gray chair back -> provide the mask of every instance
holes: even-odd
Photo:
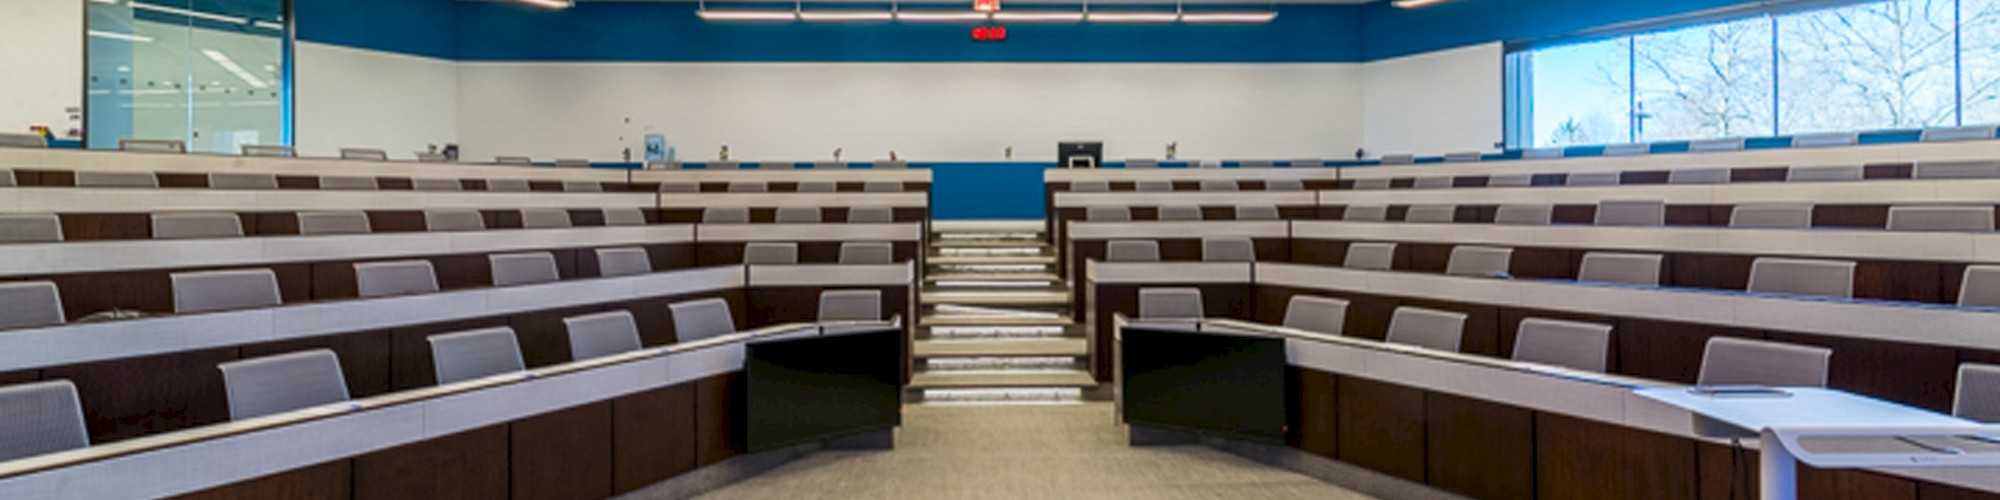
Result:
[[[809,181],[807,182],[802,182],[797,185],[797,192],[806,193],[832,193],[838,191],[836,182],[830,181]]]
[[[591,161],[587,159],[558,159],[553,162],[556,168],[575,168],[579,169],[591,167]]]
[[[608,277],[647,274],[653,272],[650,257],[643,247],[597,248],[595,254],[600,277]]]
[[[603,184],[601,182],[591,181],[572,180],[570,181],[564,181],[562,185],[565,192],[604,192]],[[583,165],[587,168],[588,164],[587,162]]]
[[[1325,161],[1321,159],[1295,159],[1287,162],[1290,168],[1324,168],[1326,165]]]
[[[1446,274],[1456,276],[1479,277],[1507,277],[1510,272],[1512,248],[1461,245],[1453,247],[1448,261]]]
[[[735,181],[727,184],[726,192],[737,193],[759,193],[768,191],[768,185],[762,182],[742,181]]]
[[[1247,169],[1260,168],[1272,168],[1275,166],[1275,162],[1271,160],[1243,160],[1238,162],[1238,167]]]
[[[318,181],[319,189],[324,190],[379,190],[379,180],[373,177],[333,176],[321,176]]]
[[[572,227],[573,223],[568,210],[559,208],[530,208],[520,210],[520,215],[523,228],[530,229],[559,228],[567,228]]]
[[[207,179],[209,188],[214,189],[257,190],[274,190],[279,188],[276,176],[272,174],[244,173],[209,173]]]
[[[1256,262],[1255,244],[1250,238],[1203,238],[1202,243],[1202,260],[1210,262]]]
[[[1668,184],[1722,184],[1731,182],[1732,176],[1731,168],[1688,168],[1671,170],[1668,179]]]
[[[0,214],[0,243],[60,242],[64,240],[60,219],[56,214],[42,213],[17,213],[13,214]]]
[[[275,274],[269,269],[241,269],[213,271],[170,273],[170,280],[176,313],[191,313],[221,310],[273,306],[281,304],[282,300]]]
[[[1382,190],[1389,189],[1392,183],[1392,179],[1384,177],[1382,178],[1358,179],[1353,182],[1352,189],[1357,190]]]
[[[757,163],[756,168],[762,170],[789,170],[796,169],[796,164],[792,162],[772,161],[766,161]]]
[[[363,298],[436,292],[440,289],[433,266],[429,260],[412,260],[360,263],[354,265],[358,295]]]
[[[1344,210],[1341,220],[1346,221],[1381,222],[1387,220],[1388,207],[1383,205],[1347,205]]]
[[[1403,306],[1395,309],[1390,321],[1386,338],[1386,342],[1447,351],[1455,351],[1459,350],[1463,334],[1463,327],[1467,314],[1414,307]]]
[[[1124,161],[1125,168],[1132,169],[1155,169],[1159,168],[1158,160],[1152,159],[1128,159]]]
[[[1605,156],[1630,156],[1651,154],[1651,144],[1647,143],[1627,143],[1625,144],[1615,144],[1606,146],[1602,154]]]
[[[1720,139],[1711,139],[1691,141],[1689,145],[1689,152],[1698,153],[1716,152],[1735,151],[1744,149],[1745,145],[1745,140],[1741,138],[1724,138]]]
[[[1656,227],[1665,226],[1665,202],[1658,200],[1604,200],[1599,203],[1595,216],[1595,224],[1602,226],[1633,226]]]
[[[51,380],[0,387],[0,415],[6,418],[0,418],[0,462],[88,447],[90,443],[79,397],[73,384],[67,380]]]
[[[1135,191],[1140,192],[1170,192],[1175,190],[1171,181],[1159,180],[1143,180],[1135,182]]]
[[[372,231],[370,221],[366,213],[358,211],[340,211],[336,212],[302,212],[297,215],[300,235],[368,234]]]
[[[555,261],[550,252],[525,252],[523,253],[493,254],[488,257],[494,286],[506,286],[551,282],[560,280]]]
[[[1969,420],[1985,423],[1993,423],[2000,422],[2000,366],[1987,364],[1965,363],[1960,365],[1956,381],[1953,408],[1953,415]],[[4,407],[4,403],[0,403],[0,407]]]
[[[1416,223],[1449,223],[1454,222],[1457,210],[1456,205],[1428,204],[1408,206],[1404,221]]]
[[[1831,133],[1823,133],[1794,136],[1791,145],[1795,148],[1829,147],[1853,145],[1858,143],[1859,134],[1855,132],[1835,132]]]
[[[1303,295],[1295,295],[1289,301],[1283,321],[1283,326],[1296,329],[1338,335],[1343,333],[1349,301],[1340,299]]]
[[[341,148],[339,151],[341,158],[347,160],[359,160],[384,161],[388,160],[386,151],[380,149],[358,148]]]
[[[816,207],[780,207],[776,209],[775,222],[780,223],[811,223],[816,224],[822,222],[820,209]]]
[[[838,263],[854,265],[889,264],[893,263],[893,245],[888,242],[848,242],[840,245]]]
[[[1236,181],[1223,179],[1210,179],[1201,181],[1200,186],[1200,191],[1221,192],[1228,192],[1237,191],[1240,187]]]
[[[664,182],[659,185],[658,192],[669,193],[696,193],[700,192],[700,183],[696,182]]]
[[[702,223],[725,223],[738,224],[750,222],[750,210],[746,207],[711,207],[703,210]]]
[[[1198,221],[1203,220],[1204,216],[1200,207],[1189,205],[1174,205],[1170,206],[1162,206],[1157,209],[1157,219],[1161,221]]]
[[[151,215],[152,238],[157,239],[183,239],[240,237],[244,235],[240,218],[236,214],[222,213],[168,213]]]
[[[1587,252],[1582,259],[1578,277],[1579,281],[1594,282],[1619,283],[1648,286],[1658,286],[1663,256],[1658,254],[1617,253],[1613,252]]]
[[[65,323],[66,319],[57,285],[51,281],[20,282],[0,283],[0,329],[20,328],[59,325]]]
[[[1526,318],[1519,325],[1513,356],[1514,360],[1559,366],[1588,371],[1603,372],[1607,370],[1610,334],[1613,329],[1612,325],[1538,318]]]
[[[508,327],[488,328],[432,335],[427,338],[432,354],[438,385],[444,385],[491,376],[522,371],[526,369],[514,330]]]
[[[690,342],[712,337],[736,333],[736,325],[727,302],[720,297],[673,303],[670,308],[675,328],[676,342]]]
[[[882,308],[882,293],[878,290],[829,290],[822,293],[819,299],[817,321],[875,321],[883,319]]]
[[[1924,129],[1920,137],[1920,142],[1945,142],[1979,140],[1990,140],[1995,138],[1996,127],[1991,125],[1984,125],[1980,126],[1968,126]]]
[[[1960,293],[1957,304],[1962,307],[1993,307],[2000,308],[2000,265],[1973,265],[1967,267],[1963,275]]]
[[[76,171],[73,175],[75,187],[89,188],[159,188],[157,176],[151,172],[93,171]]]
[[[892,207],[854,207],[849,209],[846,218],[846,223],[894,223],[894,216]]]
[[[166,140],[122,138],[117,142],[120,151],[181,154],[187,151],[185,141],[177,140]]]
[[[1352,269],[1373,270],[1392,270],[1394,253],[1397,243],[1379,243],[1357,242],[1349,244],[1341,267]]]
[[[1301,191],[1305,189],[1305,185],[1302,179],[1274,179],[1265,181],[1265,191]]]
[[[1979,232],[1993,232],[1995,223],[1995,209],[1991,204],[1982,206],[1892,206],[1889,211],[1887,227],[1893,231]]]
[[[1832,350],[1827,348],[1720,336],[1709,338],[1705,348],[1697,380],[1697,385],[1825,386],[1827,378],[1828,367]]]
[[[1085,220],[1095,222],[1122,222],[1132,220],[1130,211],[1127,207],[1105,206],[1093,206],[1086,209]]]
[[[1142,288],[1139,294],[1137,319],[1200,319],[1204,317],[1203,301],[1200,290],[1196,288]]]
[[[706,170],[739,170],[743,169],[743,164],[738,161],[723,160],[721,161],[712,161],[705,164]]]
[[[487,229],[485,218],[479,211],[471,209],[428,209],[424,211],[427,231],[478,231]]]
[[[863,192],[879,193],[900,192],[904,191],[903,183],[899,181],[868,181],[863,184]]]
[[[1105,261],[1110,262],[1160,262],[1161,258],[1158,243],[1151,240],[1111,240],[1107,244]]]
[[[1601,171],[1599,172],[1578,172],[1567,174],[1565,182],[1565,186],[1615,186],[1621,184],[1621,172],[1613,171]]]
[[[1566,152],[1564,148],[1560,147],[1555,147],[1551,148],[1540,148],[1523,150],[1521,156],[1524,159],[1546,159],[1563,158]]]
[[[1495,224],[1520,225],[1551,225],[1553,218],[1553,206],[1544,204],[1512,204],[1499,206],[1496,211]]]
[[[1814,205],[1809,203],[1743,203],[1732,207],[1729,227],[1738,228],[1786,229],[1803,229],[1812,227]]]
[[[523,179],[489,179],[485,181],[486,191],[491,192],[530,192],[532,188],[530,181]]]
[[[1277,207],[1269,205],[1239,205],[1234,208],[1234,212],[1235,220],[1243,221],[1264,220],[1278,220],[1282,217]]]
[[[871,163],[871,169],[881,170],[886,169],[908,169],[910,164],[906,161],[900,160],[878,160]]]
[[[1511,187],[1531,187],[1533,184],[1533,174],[1502,174],[1488,177],[1486,187],[1492,188]]]
[[[43,135],[36,133],[28,133],[0,132],[0,148],[47,148],[47,140]]]
[[[1444,157],[1445,163],[1461,163],[1478,162],[1482,160],[1483,156],[1482,152],[1472,151],[1456,152],[1446,154]]]
[[[642,208],[634,208],[607,208],[602,210],[603,221],[606,226],[642,226],[648,224]]]
[[[1866,169],[1860,165],[1847,165],[1845,166],[1825,166],[1791,167],[1787,169],[1786,182],[1820,182],[1843,181],[1859,181],[1864,179]]]
[[[523,156],[496,156],[494,163],[502,165],[525,166],[532,165],[532,158]]]
[[[1105,181],[1079,181],[1070,183],[1068,191],[1081,193],[1086,192],[1109,192],[1110,188],[1109,183]]]
[[[842,169],[846,168],[846,164],[844,162],[834,161],[815,161],[810,164],[812,169],[819,170],[829,170]]]
[[[0,187],[12,187],[17,185],[17,183],[14,172],[10,169],[0,168]],[[4,135],[0,135],[0,138],[4,138]]]
[[[584,360],[639,350],[643,346],[633,315],[627,310],[614,311],[564,318],[572,360]]]
[[[442,163],[449,162],[450,158],[443,154],[424,151],[414,153],[417,160],[422,163]]]
[[[798,264],[798,245],[794,243],[747,243],[744,249],[744,265],[791,265]]]
[[[1915,165],[1913,172],[1913,179],[1977,179],[2000,178],[2000,161],[1981,160],[1975,161],[1920,162]]]
[[[1454,187],[1455,183],[1455,177],[1443,176],[1435,176],[1431,177],[1421,177],[1414,179],[1412,187],[1415,189],[1446,189]]]
[[[1753,260],[1747,291],[1751,292],[1848,298],[1852,298],[1853,277],[1856,264],[1852,261],[1815,260],[1761,257]]]
[[[226,397],[231,420],[241,420],[348,401],[349,393],[337,355],[329,349],[318,349],[228,362],[217,365],[223,376]]]
[[[1407,165],[1415,163],[1415,155],[1411,154],[1389,154],[1381,156],[1380,163],[1383,165]]]

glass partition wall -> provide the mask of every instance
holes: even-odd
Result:
[[[115,149],[122,138],[184,140],[190,153],[239,154],[243,145],[289,144],[289,44],[288,0],[88,0],[85,134],[88,148]]]

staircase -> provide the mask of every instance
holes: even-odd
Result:
[[[918,329],[912,353],[917,367],[910,385],[912,400],[927,403],[1044,403],[1077,401],[1098,387],[1087,366],[1088,346],[1081,327],[1069,316],[1073,297],[1066,283],[1055,274],[1059,262],[1040,221],[935,221],[928,238]]]

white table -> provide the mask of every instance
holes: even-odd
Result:
[[[1697,418],[1696,431],[1712,437],[1735,437],[1756,434],[1760,439],[1760,498],[1767,500],[1795,500],[1797,461],[1824,468],[1954,466],[2000,466],[2000,444],[1978,447],[1963,447],[1919,441],[1917,437],[1959,440],[1968,443],[1986,443],[1970,436],[2000,435],[2000,429],[1947,415],[1836,390],[1814,387],[1773,387],[1770,394],[1709,395],[1697,393],[1686,387],[1636,389],[1637,395],[1692,412]],[[1863,450],[1814,451],[1799,444],[1806,438],[1842,439],[1877,439],[1890,446],[1873,446]],[[1701,424],[1702,417],[1736,429],[1725,431]]]

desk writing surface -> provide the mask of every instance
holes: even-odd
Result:
[[[1778,387],[1790,397],[1754,396],[1713,396],[1690,393],[1687,387],[1643,388],[1636,391],[1638,395],[1742,428],[1760,431],[1777,427],[1941,427],[1958,426],[1979,427],[1976,423],[1943,414],[1837,390],[1812,387]]]

